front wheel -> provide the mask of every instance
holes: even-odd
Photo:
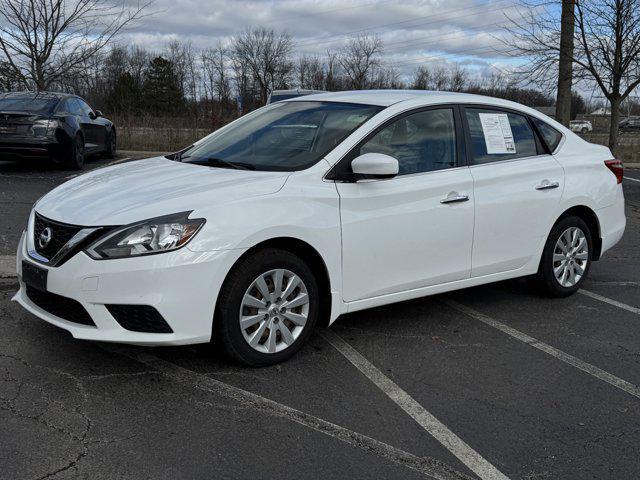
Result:
[[[555,224],[550,233],[543,252],[537,276],[538,283],[546,294],[555,297],[566,297],[576,292],[587,277],[592,259],[592,239],[589,227],[580,217],[570,216],[562,219]]]
[[[583,127],[581,130],[581,133],[584,134],[588,133],[588,129],[587,127]]]
[[[309,337],[318,318],[319,304],[319,289],[314,274],[304,261],[290,252],[278,249],[264,249],[241,260],[230,273],[220,293],[214,320],[214,340],[219,340],[228,354],[239,362],[254,366],[272,365],[288,359],[298,351]]]

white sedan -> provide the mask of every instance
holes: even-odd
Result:
[[[35,204],[16,256],[21,289],[13,298],[32,313],[82,339],[149,345],[174,345],[218,341],[233,358],[250,365],[276,364],[299,350],[317,323],[329,324],[343,313],[516,277],[531,276],[547,295],[562,297],[575,293],[587,276],[591,264],[621,239],[625,226],[621,165],[606,147],[590,144],[535,110],[508,101],[474,95],[416,91],[363,91],[320,94],[278,102],[248,114],[177,154],[108,167],[80,176],[54,189]]]

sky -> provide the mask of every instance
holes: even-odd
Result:
[[[272,0],[156,0],[150,9],[154,13],[144,18],[119,37],[119,41],[128,44],[134,43],[158,51],[172,40],[191,41],[195,48],[204,48],[225,42],[246,28],[261,26],[289,33],[294,43],[295,54],[324,55],[328,49],[337,50],[351,37],[363,33],[376,34],[383,40],[385,48],[383,57],[387,65],[393,65],[403,77],[409,76],[419,64],[447,64],[457,61],[471,71],[483,76],[500,71],[507,72],[522,60],[509,56],[510,48],[498,38],[504,36],[504,26],[526,14],[513,0]]]

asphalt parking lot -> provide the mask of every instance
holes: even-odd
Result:
[[[318,330],[307,347],[289,362],[270,368],[248,369],[234,365],[208,346],[152,349],[75,341],[69,334],[35,318],[10,300],[17,287],[14,277],[0,278],[0,479],[78,478],[99,479],[327,478],[550,479],[640,479],[640,175],[640,170],[628,170],[623,184],[627,201],[627,228],[623,241],[593,266],[583,292],[567,299],[550,300],[530,292],[523,281],[510,281],[344,315],[330,329]],[[33,201],[74,173],[0,163],[0,256],[11,258]],[[98,168],[114,160],[93,160],[86,168]]]

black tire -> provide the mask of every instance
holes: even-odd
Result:
[[[85,147],[83,138],[79,135],[76,135],[72,141],[68,149],[66,161],[64,163],[67,169],[74,170],[80,170],[83,168],[85,156]]]
[[[105,150],[103,156],[111,159],[115,158],[117,151],[117,137],[115,131],[111,130],[108,134],[106,139]]]
[[[593,247],[592,234],[586,222],[579,217],[575,216],[568,216],[559,220],[553,227],[549,235],[543,251],[537,275],[534,278],[534,282],[545,296],[561,298],[569,296],[575,293],[581,286],[588,275],[592,260]],[[557,243],[562,235],[570,228],[577,228],[581,230],[586,238],[587,248],[587,256],[586,265],[583,269],[584,272],[576,283],[570,286],[563,286],[554,274],[554,267],[559,267],[561,262],[554,262],[554,255]]]
[[[307,264],[295,255],[287,251],[273,248],[266,248],[241,259],[229,274],[219,294],[213,325],[213,340],[216,345],[220,343],[228,355],[238,362],[251,366],[265,366],[283,362],[295,354],[303,345],[311,334],[318,318],[320,293],[316,278]],[[240,311],[244,295],[256,279],[267,272],[277,269],[284,269],[291,272],[301,279],[306,289],[309,301],[306,322],[293,342],[280,351],[272,353],[263,353],[252,347],[245,338],[240,322]],[[280,341],[284,341],[276,326],[274,335],[279,335]],[[271,334],[268,327],[260,338]],[[262,321],[255,326],[253,333],[261,327]],[[294,325],[288,320],[282,317],[281,322],[289,322],[289,326]],[[277,316],[273,321],[278,322]],[[274,288],[272,283],[269,288]]]
[[[586,134],[588,132],[588,128],[584,127],[581,129],[581,133],[584,134]]]

